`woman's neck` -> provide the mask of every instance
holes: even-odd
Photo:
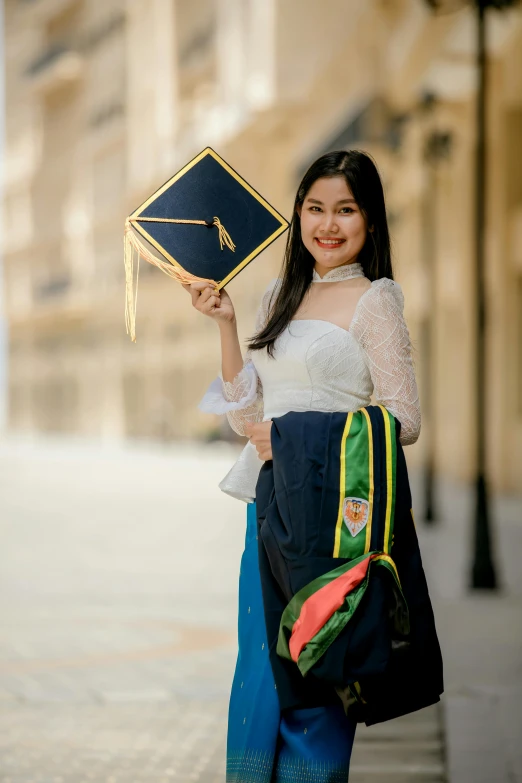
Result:
[[[312,282],[327,282],[348,279],[354,277],[360,277],[365,275],[361,264],[357,260],[349,263],[336,266],[337,267],[327,268],[322,265],[318,264],[314,266]]]

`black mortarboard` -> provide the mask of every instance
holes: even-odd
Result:
[[[136,254],[138,265],[140,257],[157,266],[168,275],[183,283],[199,280],[210,281],[218,290],[222,288],[273,241],[288,228],[288,222],[255,190],[211,148],[207,147],[162,186],[128,217],[125,225],[126,316],[127,331],[135,341],[136,298],[134,292],[134,265]]]

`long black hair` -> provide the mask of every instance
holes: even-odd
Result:
[[[263,329],[247,341],[249,350],[267,349],[268,354],[272,356],[275,340],[282,333],[297,311],[312,281],[315,260],[303,243],[301,235],[301,223],[297,208],[302,205],[309,190],[318,178],[344,176],[348,186],[371,231],[367,231],[365,243],[357,258],[367,278],[372,281],[384,277],[393,279],[391,251],[383,188],[377,168],[371,156],[359,150],[342,150],[325,153],[309,167],[300,184],[296,195],[281,272],[281,284],[275,300],[269,304],[269,316]]]

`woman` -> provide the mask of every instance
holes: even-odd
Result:
[[[250,439],[236,462],[219,486],[223,491],[248,502],[246,545],[242,560],[239,593],[239,652],[230,703],[227,757],[227,781],[246,783],[280,783],[297,780],[324,783],[347,780],[355,726],[335,700],[327,697],[322,704],[280,713],[268,657],[257,557],[255,498],[256,482],[263,462],[271,459],[271,419],[292,411],[355,411],[369,404],[371,393],[401,422],[401,445],[416,442],[420,429],[420,411],[408,330],[403,317],[403,296],[400,286],[394,282],[384,196],[379,174],[371,158],[361,151],[338,151],[325,154],[308,169],[297,191],[281,276],[268,285],[256,318],[256,331],[243,360],[238,338],[233,303],[224,289],[218,295],[206,283],[193,283],[190,288],[194,308],[218,322],[221,338],[222,376],[214,381],[199,406],[207,412],[226,413],[233,430]]]

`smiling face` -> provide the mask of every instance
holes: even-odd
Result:
[[[298,206],[297,210],[301,220],[301,234],[303,243],[315,259],[315,269],[321,277],[329,270],[342,265],[355,262],[365,243],[368,229],[366,219],[355,201],[344,176],[333,176],[316,179],[306,195],[303,204]]]

